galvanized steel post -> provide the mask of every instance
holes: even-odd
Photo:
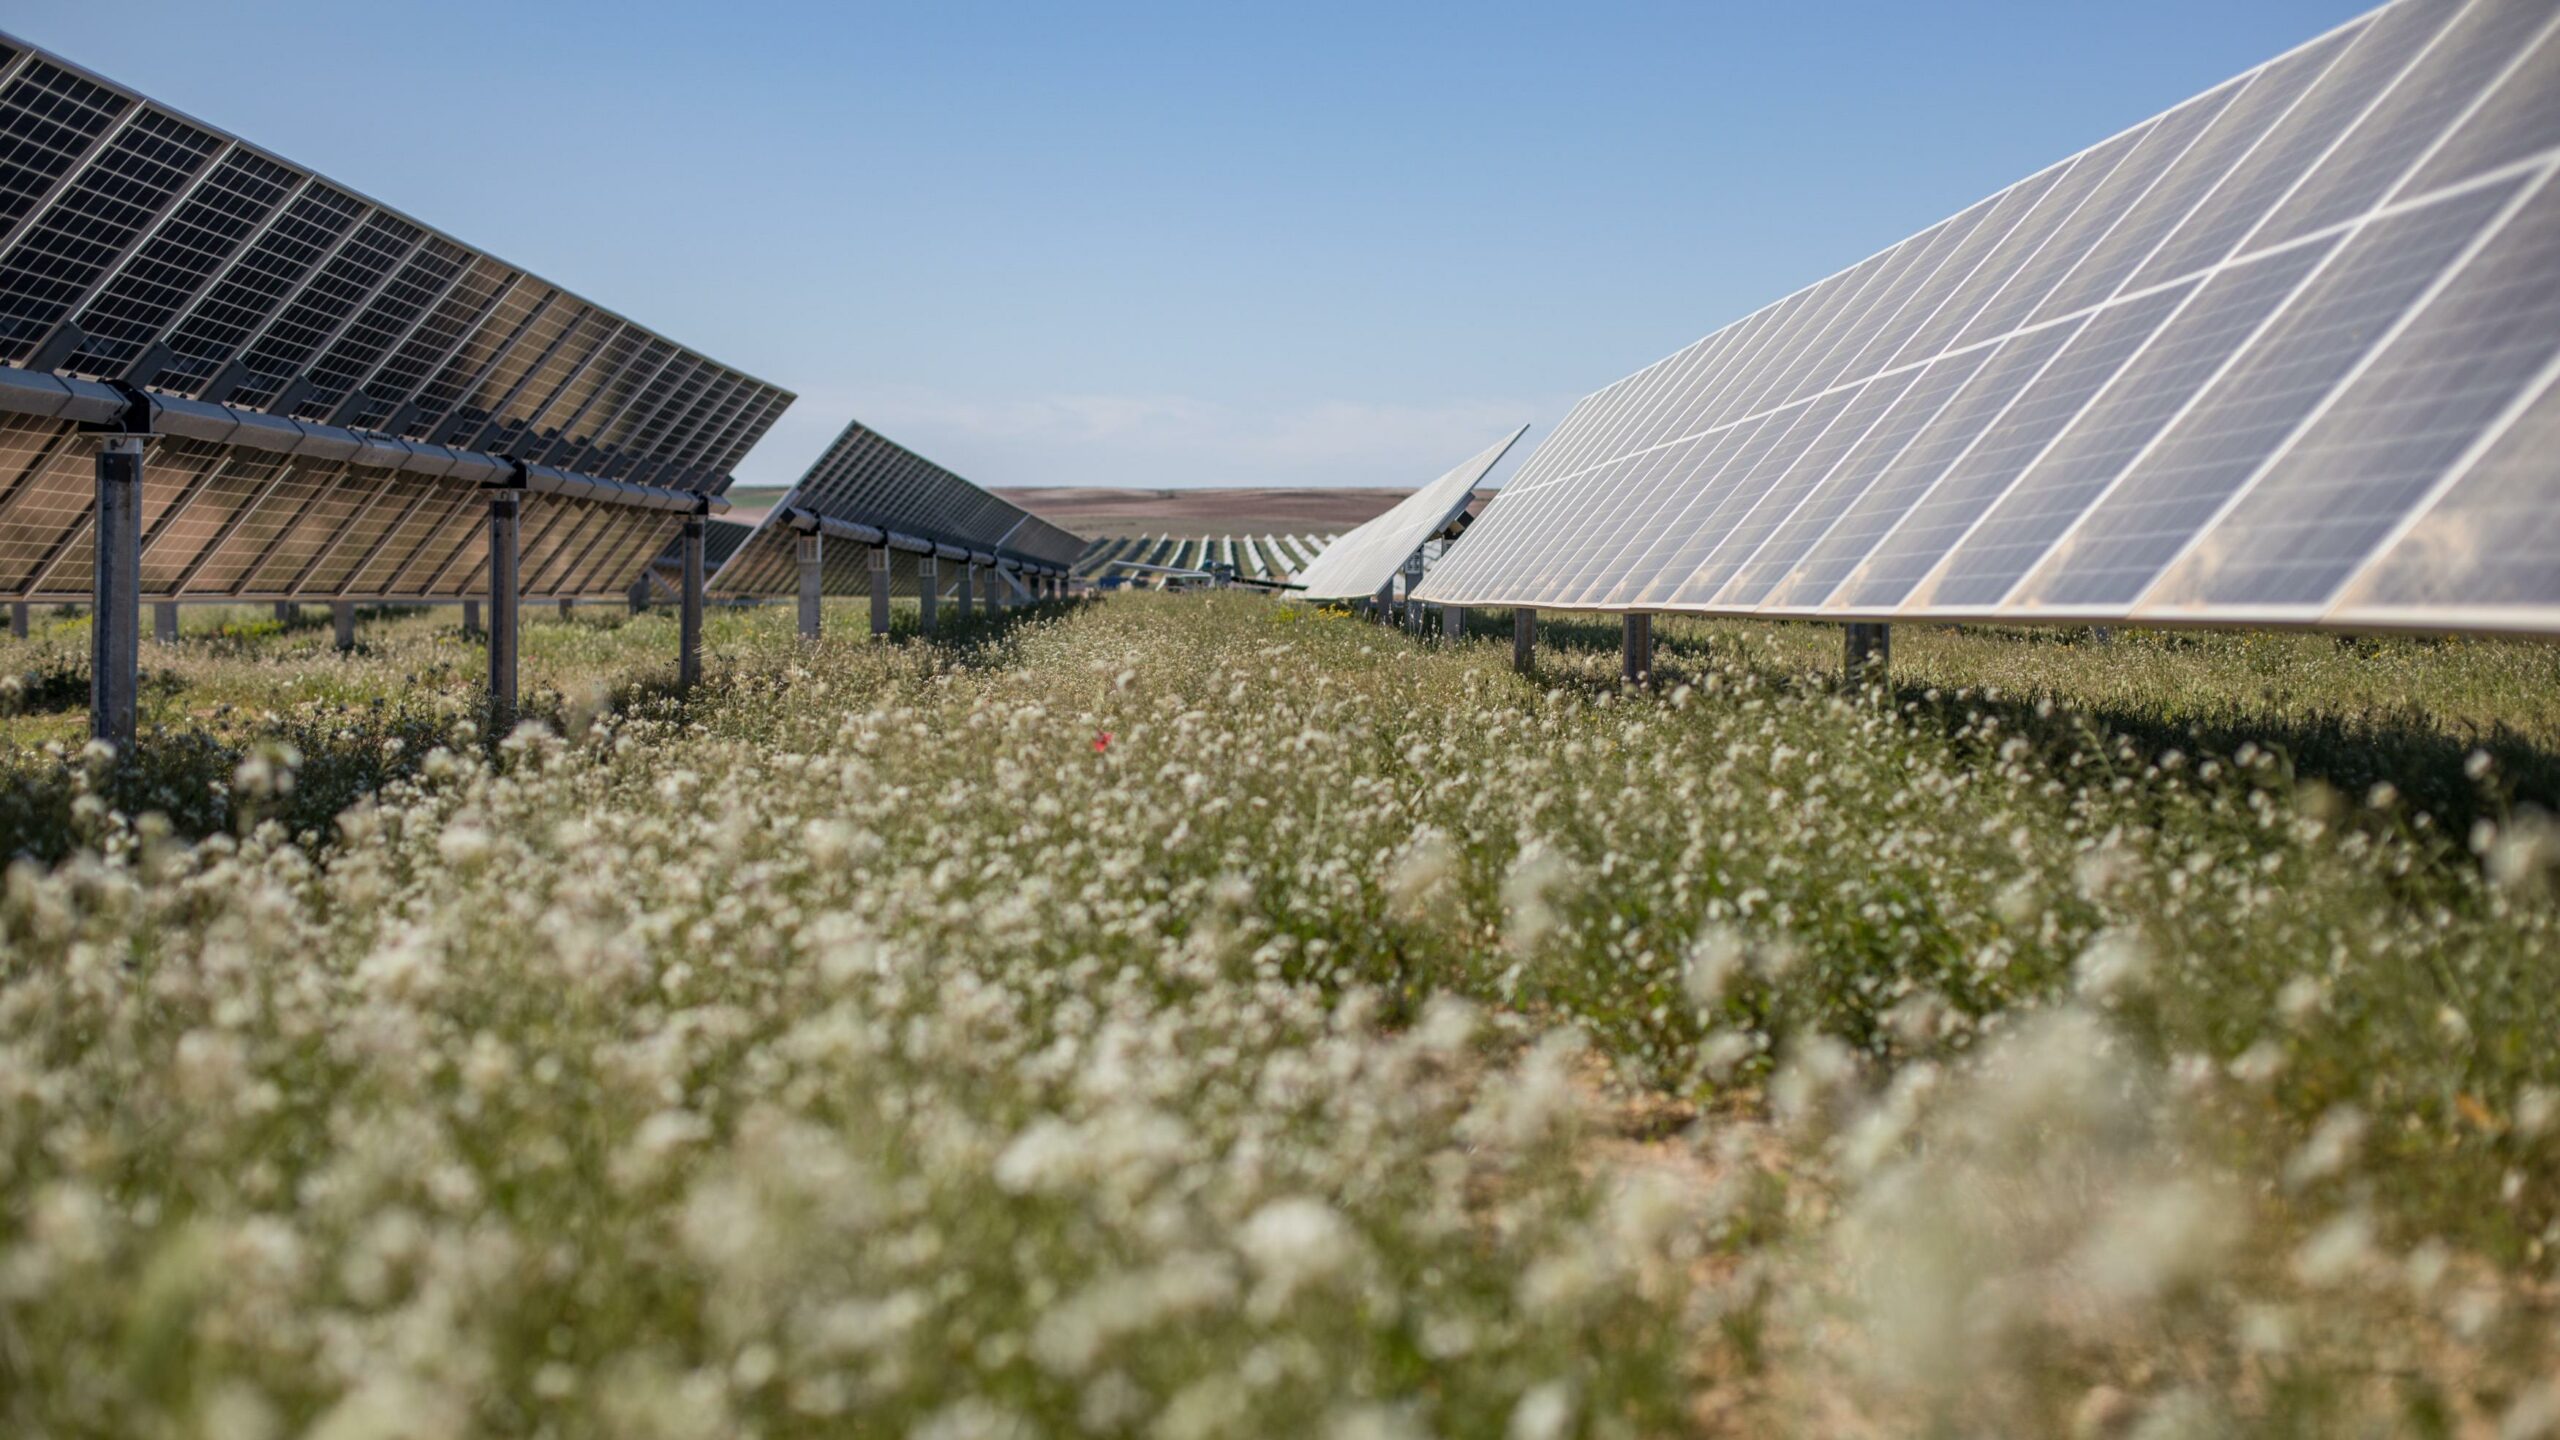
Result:
[[[1890,648],[1890,626],[1882,623],[1852,622],[1845,626],[1843,678],[1845,685],[1853,689],[1860,688],[1871,681],[1882,681],[1889,666]]]
[[[705,550],[706,520],[700,513],[685,516],[681,531],[682,587],[680,623],[679,686],[688,692],[700,682],[705,576]]]
[[[522,490],[504,487],[490,495],[487,544],[488,560],[488,701],[490,732],[494,739],[512,728],[516,715],[518,695],[519,597],[518,593]],[[466,630],[474,624],[473,605],[466,603]]]
[[[1652,680],[1653,638],[1650,614],[1630,612],[1623,617],[1622,658],[1622,678],[1629,685],[1648,685]]]
[[[823,572],[823,535],[813,533],[796,536],[795,551],[798,568],[798,628],[801,638],[814,640],[820,636],[822,621],[821,604]]]
[[[356,608],[353,602],[337,601],[332,603],[335,648],[341,651],[353,651],[356,643]]]
[[[123,749],[130,749],[137,727],[140,605],[139,596],[142,481],[147,434],[134,433],[130,414],[124,432],[105,435],[96,460],[95,545],[93,588],[91,735]]]
[[[957,613],[965,619],[973,613],[977,566],[974,560],[964,560],[961,565],[956,594]]]
[[[1513,613],[1513,667],[1517,672],[1526,673],[1532,671],[1536,626],[1536,610],[1531,607],[1515,607]]]
[[[17,601],[10,604],[10,628],[12,636],[19,639],[27,638],[30,626],[30,603],[23,601]]]
[[[163,644],[176,644],[179,639],[179,617],[177,603],[166,601],[154,603],[154,641]]]
[[[1460,606],[1443,605],[1442,610],[1443,632],[1444,639],[1454,641],[1462,638],[1465,624],[1465,608]]]
[[[884,544],[870,547],[871,631],[876,636],[886,636],[890,631],[891,608],[891,550]]]
[[[467,599],[463,602],[462,633],[468,638],[479,637],[485,633],[481,603],[475,599]]]
[[[928,553],[918,558],[921,627],[929,635],[936,630],[938,615],[938,556]]]

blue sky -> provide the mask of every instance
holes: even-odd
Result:
[[[788,482],[852,415],[985,484],[1419,484],[1523,420],[1537,424],[1514,463],[1578,396],[2369,7],[2356,0],[2149,0],[1828,4],[1076,4],[748,5],[481,3],[324,8],[264,3],[7,4],[0,24],[594,298],[802,397],[738,473],[742,482]]]

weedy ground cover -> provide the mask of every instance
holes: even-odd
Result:
[[[943,643],[794,642],[781,610],[715,615],[711,682],[680,701],[663,684],[673,626],[659,616],[528,625],[530,725],[492,738],[471,720],[476,653],[435,616],[379,619],[353,658],[300,631],[192,641],[159,658],[161,731],[130,759],[84,753],[59,701],[9,720],[12,866],[0,904],[0,1421],[10,1433],[295,1435],[2092,1433],[2546,1433],[2560,1421],[2553,1278],[2560,1206],[2560,905],[2549,821],[2560,662],[2534,646],[1905,631],[1889,689],[1839,694],[1835,631],[1664,622],[1653,689],[1621,691],[1608,627],[1555,625],[1534,678],[1509,673],[1507,632],[1450,646],[1251,596],[1144,596],[984,623]],[[43,677],[61,633],[8,649],[4,668]]]

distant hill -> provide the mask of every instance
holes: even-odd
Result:
[[[1186,537],[1340,533],[1384,512],[1411,492],[1394,489],[1309,488],[1297,489],[1247,487],[1163,489],[1129,489],[1094,487],[1014,487],[995,489],[996,494],[1059,526],[1089,537],[1144,534]]]

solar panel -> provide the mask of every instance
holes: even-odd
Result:
[[[975,563],[1062,577],[1085,551],[1087,541],[1037,517],[855,422],[851,422],[710,580],[711,593],[732,596],[768,596],[790,593],[798,586],[797,536],[815,532],[852,542],[822,547],[822,593],[833,595],[867,594],[873,585],[867,548],[882,545],[916,558],[941,550],[947,560],[978,557]]]
[[[88,591],[94,446],[60,443],[81,422],[113,418],[122,385],[152,396],[161,434],[145,464],[143,586],[155,598],[403,599],[458,595],[480,578],[481,487],[531,466],[525,534],[549,536],[550,549],[525,552],[525,587],[534,594],[618,594],[690,511],[727,487],[729,471],[793,398],[316,174],[10,36],[0,39],[0,403],[24,448],[0,469],[0,592],[12,599],[83,599]]]
[[[1217,537],[1206,542],[1206,557],[1192,557],[1185,547],[1191,542],[1132,535],[1098,537],[1089,541],[1070,573],[1086,581],[1164,589],[1174,578],[1142,567],[1152,565],[1231,566],[1236,577],[1248,581],[1286,582],[1305,563],[1286,536],[1265,534]]]
[[[2560,404],[2560,9],[2547,0],[2398,0],[2071,158],[1582,400],[1417,592],[1430,603],[1889,619],[2115,620],[2560,632],[2560,482],[2550,464]]]
[[[1412,493],[1382,514],[1350,530],[1326,546],[1295,577],[1309,599],[1363,598],[1377,594],[1427,542],[1447,529],[1469,507],[1476,487],[1527,429],[1524,425]]]

